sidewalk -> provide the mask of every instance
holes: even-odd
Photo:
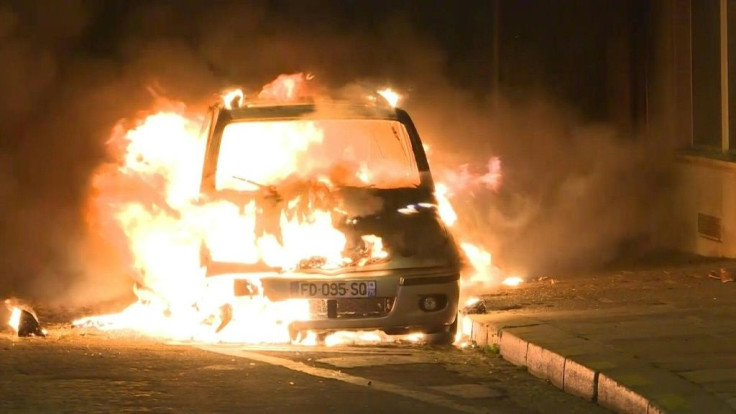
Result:
[[[719,272],[720,268],[736,269],[736,261],[710,261],[613,272],[580,277],[550,278],[525,283],[516,288],[503,287],[482,297],[487,313],[468,315],[462,328],[478,346],[487,346],[514,364],[527,367],[530,373],[547,380],[567,392],[592,400],[616,412],[635,413],[736,413],[736,282],[724,283],[708,276],[711,271]]]

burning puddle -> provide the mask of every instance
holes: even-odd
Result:
[[[379,331],[321,333],[313,331],[294,332],[289,329],[292,322],[310,320],[310,303],[303,299],[271,301],[263,293],[262,279],[256,271],[241,282],[248,295],[233,296],[233,278],[209,278],[202,261],[217,258],[218,262],[262,266],[260,273],[312,269],[330,270],[366,266],[391,260],[381,237],[369,233],[350,241],[335,224],[335,214],[346,215],[332,195],[337,187],[352,186],[396,188],[413,185],[420,180],[395,164],[385,163],[369,167],[340,147],[339,158],[328,136],[341,125],[312,122],[269,123],[250,122],[225,126],[214,183],[221,189],[236,194],[248,191],[259,195],[248,200],[204,198],[200,195],[209,123],[215,122],[205,114],[191,112],[182,104],[165,103],[165,108],[131,124],[122,123],[116,126],[108,143],[115,162],[101,166],[93,177],[88,216],[90,233],[128,255],[125,259],[138,276],[133,288],[138,300],[119,313],[85,317],[74,321],[73,327],[103,330],[129,330],[165,340],[265,344],[293,343],[307,345],[322,343],[328,345],[423,341],[423,334],[388,336]],[[452,228],[472,269],[461,281],[462,285],[487,287],[497,282],[500,272],[493,265],[490,253],[478,245],[464,241],[455,225],[458,218],[450,202],[452,190],[440,182],[435,185],[436,204],[412,204],[398,210],[403,215],[420,214],[422,209],[435,209],[446,226]],[[282,75],[261,90],[259,99],[288,103],[303,96],[307,75]],[[500,161],[492,158],[487,174],[464,177],[495,189],[500,178]],[[258,152],[248,150],[241,140],[227,140],[228,134],[258,136]],[[226,109],[239,105],[247,98],[241,90],[222,95]],[[399,141],[401,137],[389,121],[364,131],[374,138],[384,128]],[[400,96],[388,89],[378,94],[395,106]],[[375,200],[365,199],[356,204],[364,210],[376,209]],[[28,321],[27,312],[17,316],[13,318]]]

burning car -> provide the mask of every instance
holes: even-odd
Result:
[[[419,134],[407,112],[376,99],[370,102],[315,101],[311,99],[282,102],[267,99],[248,102],[240,95],[229,95],[224,102],[211,108],[206,123],[206,144],[198,203],[202,205],[228,205],[228,221],[221,212],[208,223],[201,242],[200,259],[210,291],[229,292],[220,309],[225,323],[259,295],[274,303],[308,303],[308,313],[287,322],[292,340],[297,340],[308,331],[324,333],[347,330],[380,330],[390,335],[423,332],[430,343],[451,343],[456,333],[461,261],[456,243],[438,215],[432,176]]]

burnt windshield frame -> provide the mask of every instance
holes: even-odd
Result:
[[[202,193],[209,194],[217,192],[215,185],[215,176],[222,137],[225,127],[231,123],[253,120],[260,120],[277,119],[281,120],[306,118],[317,111],[316,105],[262,106],[237,108],[229,110],[221,107],[215,109],[214,122],[207,143],[200,189]],[[434,193],[434,186],[425,152],[417,130],[407,112],[398,108],[390,109],[361,106],[332,106],[349,110],[349,116],[330,116],[320,117],[320,119],[348,119],[352,117],[360,119],[378,119],[394,120],[403,124],[407,131],[420,178],[419,187]]]

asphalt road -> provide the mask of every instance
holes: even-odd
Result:
[[[51,327],[47,338],[17,338],[6,331],[0,335],[0,413],[113,412],[194,412],[220,413],[241,412],[308,413],[339,412],[362,413],[406,412],[437,413],[465,412],[514,413],[552,412],[580,413],[603,412],[597,405],[569,395],[509,364],[488,350],[426,347],[414,344],[327,347],[170,344],[128,334],[77,330],[66,327]]]

